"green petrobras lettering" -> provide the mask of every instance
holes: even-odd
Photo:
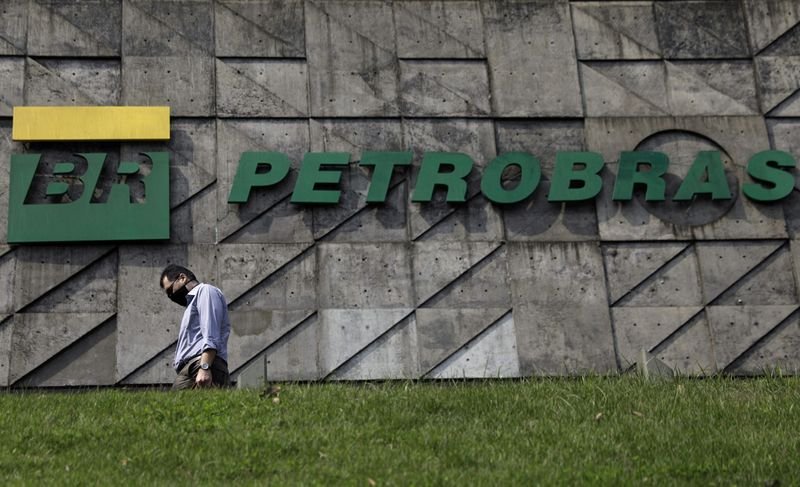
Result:
[[[447,188],[446,202],[466,202],[467,185],[466,178],[472,170],[473,162],[470,157],[462,153],[436,152],[426,152],[423,156],[422,165],[416,181],[416,186],[412,198],[412,202],[428,202],[432,200],[435,187],[442,186]],[[446,167],[451,169],[445,173],[442,169]]]
[[[63,199],[59,202],[31,203],[26,201],[40,164],[41,154],[12,154],[9,192],[8,243],[169,239],[169,158],[166,152],[150,152],[144,154],[152,164],[149,173],[141,177],[145,193],[143,202],[132,202],[130,188],[125,182],[127,177],[139,175],[139,162],[123,162],[118,165],[117,176],[123,181],[113,184],[106,202],[96,202],[92,200],[106,161],[106,154],[98,153],[77,154],[86,164],[86,171],[79,175],[73,174],[76,166],[70,162],[55,163],[52,176],[70,176],[81,182],[74,187],[81,192],[71,201],[62,201],[72,186],[64,181],[48,182],[45,193],[49,199]]]
[[[285,154],[277,152],[244,152],[241,156],[228,200],[229,203],[247,203],[253,187],[264,187],[274,185],[281,181],[288,175],[290,168],[290,161]],[[268,169],[263,172],[258,172],[263,169]]]
[[[766,184],[747,183],[743,185],[742,191],[749,198],[755,201],[766,202],[776,201],[784,198],[792,192],[795,183],[794,176],[782,168],[790,169],[796,167],[796,162],[792,156],[786,152],[774,150],[760,152],[752,156],[747,165],[747,173],[755,180]]]
[[[659,152],[635,151],[625,151],[620,154],[618,171],[613,192],[613,200],[624,201],[632,199],[634,186],[638,184],[646,185],[645,201],[664,201],[666,184],[663,177],[667,170],[669,162],[666,154]],[[638,170],[643,166],[647,166],[649,170],[643,171]]]
[[[341,170],[323,170],[323,166],[345,166],[349,164],[350,154],[342,152],[315,152],[305,154],[291,200],[292,203],[338,203],[341,193],[340,189],[325,189],[317,188],[317,185],[338,185],[341,178]]]
[[[367,203],[381,203],[385,201],[395,166],[406,166],[411,165],[412,157],[412,152],[409,151],[405,152],[364,152],[361,157],[360,166],[374,167],[367,197]]]
[[[691,200],[696,194],[711,194],[712,200],[728,199],[732,198],[719,151],[701,151],[697,155],[686,177],[673,198],[676,201],[684,201]]]
[[[530,196],[535,190],[541,180],[541,169],[540,162],[530,154],[522,152],[503,153],[488,164],[484,171],[481,182],[481,192],[492,202],[505,204],[519,202]],[[502,175],[508,166],[517,166],[520,171],[520,179],[515,188],[507,190],[502,183]]]
[[[550,191],[548,195],[548,201],[555,202],[588,200],[597,196],[602,188],[602,178],[598,175],[604,165],[603,156],[594,152],[557,152]],[[579,168],[575,166],[584,166]]]

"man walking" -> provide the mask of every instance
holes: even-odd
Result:
[[[198,282],[196,276],[187,268],[173,264],[166,267],[161,273],[160,284],[170,300],[186,308],[181,323],[173,366],[178,374],[172,389],[184,389],[217,386],[228,386],[230,382],[227,361],[227,343],[230,332],[230,324],[225,297],[220,289],[208,284]]]

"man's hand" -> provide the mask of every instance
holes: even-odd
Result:
[[[205,370],[201,369],[197,371],[196,380],[196,387],[199,388],[209,387],[213,385],[212,376],[210,370]]]

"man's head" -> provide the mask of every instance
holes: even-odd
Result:
[[[186,306],[186,296],[193,285],[190,284],[197,281],[196,277],[191,271],[184,267],[172,264],[168,266],[162,271],[159,283],[162,289],[164,289],[168,297],[173,301],[181,305]]]

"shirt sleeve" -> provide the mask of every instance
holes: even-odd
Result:
[[[220,350],[221,326],[225,314],[226,304],[220,292],[214,288],[209,286],[203,286],[198,292],[196,297],[199,322],[201,332],[203,337],[202,342],[202,352],[211,349],[216,350]]]

